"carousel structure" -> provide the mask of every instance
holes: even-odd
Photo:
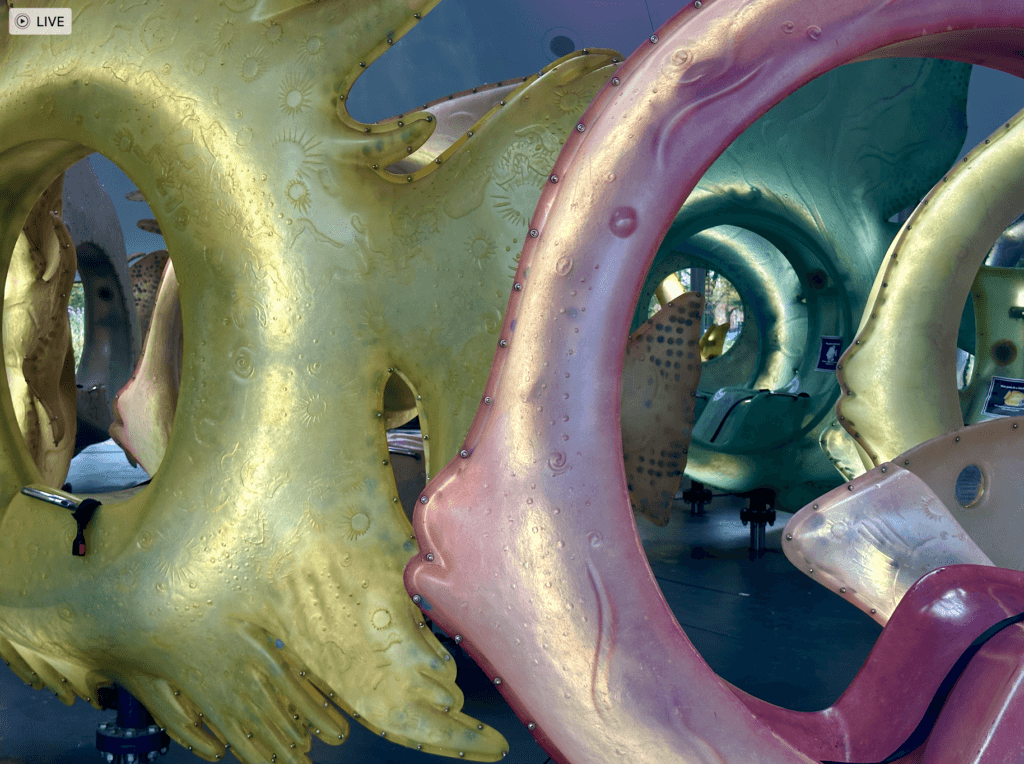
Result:
[[[304,764],[356,736],[351,721],[420,762],[427,754],[484,762],[515,755],[510,736],[467,708],[465,654],[553,763],[1024,764],[1020,678],[1024,669],[1024,566],[1014,520],[1022,483],[1019,413],[1024,413],[1024,284],[1018,274],[1024,111],[959,161],[970,64],[1024,77],[1024,10],[1017,0],[696,0],[673,7],[671,18],[631,52],[569,46],[571,32],[548,31],[555,60],[538,73],[476,87],[381,121],[361,122],[347,108],[356,79],[424,20],[439,0],[185,0],[160,3],[70,1],[73,34],[25,34],[23,9],[0,6],[0,253],[6,381],[0,381],[0,658],[28,686],[118,714],[95,732],[99,756],[109,764],[155,761],[174,741],[195,758]],[[839,697],[821,711],[793,710],[741,689],[708,666],[656,581],[636,516],[667,525],[685,474],[700,484],[753,497],[744,517],[763,532],[774,505],[793,511],[780,546],[789,562],[877,630],[862,666]],[[84,158],[99,151],[128,175],[154,214],[138,226],[163,236],[167,249],[128,257],[112,205]],[[125,490],[80,494],[65,482],[73,456],[109,436],[150,477]],[[747,319],[727,351],[728,323],[704,327],[708,295],[674,275],[688,268],[721,270],[738,287]],[[84,298],[84,346],[76,360],[67,309],[77,276]],[[957,345],[975,357],[970,382],[956,387]]]

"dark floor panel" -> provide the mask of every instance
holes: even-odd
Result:
[[[793,568],[781,552],[780,533],[789,516],[782,514],[767,536],[768,552],[761,560],[748,561],[749,531],[740,525],[736,501],[717,499],[704,517],[692,517],[679,506],[667,528],[656,528],[642,519],[639,528],[654,572],[669,603],[691,641],[720,677],[767,701],[796,710],[814,711],[833,703],[860,668],[880,630],[873,621]],[[100,760],[94,746],[96,725],[114,718],[113,712],[100,713],[80,701],[68,709],[52,696],[25,686],[12,672],[0,669],[0,764],[95,764]],[[545,764],[547,757],[486,678],[454,643],[446,643],[459,667],[459,683],[466,695],[466,712],[501,731],[511,744],[506,764]],[[314,741],[310,756],[314,764],[422,764],[443,759],[400,747],[373,734],[352,721],[350,739],[337,748]],[[115,465],[117,488],[136,483],[139,477],[109,444],[103,444],[85,459],[76,459],[77,481],[95,491],[98,478],[90,473],[90,459],[96,469]],[[170,753],[159,760],[167,764],[197,764],[200,760],[173,743]]]

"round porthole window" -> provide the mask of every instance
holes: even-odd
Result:
[[[980,502],[984,492],[984,476],[980,468],[975,465],[969,465],[963,468],[957,477],[955,487],[955,495],[958,506],[964,509],[972,508]]]

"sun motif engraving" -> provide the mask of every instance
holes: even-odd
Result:
[[[342,533],[349,541],[354,541],[360,538],[368,532],[371,522],[369,516],[361,511],[356,510],[346,511],[342,518]]]
[[[315,394],[300,401],[301,406],[300,417],[304,424],[308,426],[319,423],[326,412],[327,408],[327,402],[317,394]]]
[[[241,212],[237,206],[233,204],[227,204],[219,203],[217,211],[217,218],[218,222],[222,228],[229,231],[238,230],[242,227],[242,222],[243,218]]]
[[[287,184],[285,191],[286,196],[294,208],[303,214],[309,209],[311,202],[310,192],[308,187],[302,180],[294,179]]]
[[[231,19],[224,19],[216,25],[214,37],[215,48],[219,53],[229,49],[236,41],[238,37],[238,25]]]
[[[280,100],[281,110],[289,116],[297,116],[312,107],[312,85],[306,78],[294,73],[287,76],[282,83],[280,89]]]
[[[303,42],[298,54],[298,59],[301,64],[306,65],[315,59],[320,57],[324,48],[323,39],[315,35],[307,35]]]
[[[127,153],[131,151],[134,146],[134,138],[132,134],[128,129],[122,128],[114,135],[115,144],[120,151]]]
[[[247,53],[243,58],[240,70],[241,78],[246,82],[253,82],[263,73],[266,60],[266,55],[262,48],[256,48]]]
[[[555,89],[555,99],[558,106],[561,111],[568,114],[581,114],[593,99],[597,89],[591,88],[587,88],[578,90],[565,86]]]
[[[382,631],[391,626],[393,619],[390,611],[385,608],[380,608],[372,612],[370,619],[371,624],[377,631]]]
[[[273,140],[272,145],[281,153],[286,167],[293,169],[300,178],[306,178],[318,173],[324,164],[323,155],[316,150],[322,144],[314,136],[308,135],[304,129],[301,133],[293,128],[284,131]]]
[[[533,213],[540,193],[539,184],[535,182],[517,177],[502,186],[503,193],[491,194],[492,203],[495,210],[502,218],[516,226],[525,227]]]
[[[488,258],[496,252],[496,248],[494,244],[484,231],[478,229],[466,240],[466,250],[470,257],[474,259],[479,269],[482,270],[482,261]]]

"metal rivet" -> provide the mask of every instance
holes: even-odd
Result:
[[[558,181],[558,176],[553,174],[549,177],[550,182],[553,183],[557,183]]]
[[[1012,425],[1013,429],[1017,429],[1018,427],[1017,423],[1015,423]]]
[[[176,690],[174,692],[175,697],[176,696],[180,696],[180,691]]]
[[[790,534],[787,534],[786,539],[788,540],[792,540],[793,538],[794,537]]]
[[[428,497],[424,495],[422,496],[421,496],[419,500],[421,504],[425,504],[428,503]]]
[[[488,405],[492,404],[494,400],[490,397],[485,397],[484,399],[484,403]]]
[[[372,164],[372,169],[377,170],[379,169],[379,165],[378,164],[374,164],[373,166]]]
[[[460,750],[459,755],[460,757],[464,758],[465,755],[463,751],[462,753]]]
[[[417,594],[413,595],[412,600],[414,603],[419,604],[422,602],[422,598],[420,594]]]
[[[442,164],[442,160],[439,156],[435,159],[435,163],[439,165]]]
[[[694,5],[695,9],[699,9],[703,6],[701,0],[695,0]]]
[[[536,229],[531,229],[529,232],[530,237],[535,238],[539,236],[539,231]]]
[[[882,473],[886,473],[887,472],[887,468],[884,466],[882,466],[880,470]]]
[[[478,724],[477,726],[478,730],[482,730],[484,729],[484,725],[482,724]]]
[[[495,677],[494,681],[493,679],[495,685],[501,685],[502,681],[500,677]]]
[[[461,458],[468,458],[469,454],[468,450],[462,449],[459,454]]]
[[[450,707],[444,707],[443,711],[445,712],[443,713],[449,713],[450,711]]]
[[[613,77],[611,80],[611,84],[614,86],[618,86],[620,83],[620,79],[617,77]]]
[[[851,491],[854,489],[851,483],[849,486],[848,484],[848,490]]]
[[[414,13],[414,18],[417,19],[417,20],[422,18],[421,14],[419,13]]]
[[[463,637],[462,636],[457,634],[454,638],[454,643],[459,644],[463,641]]]
[[[532,722],[530,722],[527,726],[528,729],[532,731],[536,729],[536,724]]]
[[[909,460],[905,460],[904,463],[905,466],[907,466],[911,463],[910,462]]]
[[[392,503],[396,503],[399,501],[398,497],[393,497],[392,501],[394,502]]]
[[[847,589],[845,587],[841,587],[840,589],[840,593],[846,593]]]
[[[819,505],[818,504],[814,504],[812,507],[813,510],[817,510],[819,507]]]
[[[380,736],[382,737],[386,737],[386,733],[385,731],[381,731]]]
[[[872,608],[870,611],[871,614],[875,614],[877,612],[876,609]]]
[[[499,103],[499,105],[503,106],[506,105],[506,101],[502,100]]]
[[[502,338],[499,342],[500,347],[505,348],[509,345],[508,344],[506,340]]]
[[[958,436],[956,437],[955,438],[955,442],[959,443],[960,441],[960,437]]]
[[[411,175],[409,177],[408,175],[406,179],[407,181],[408,182],[412,182],[413,178]]]
[[[321,729],[315,729],[314,732],[319,735],[321,731],[319,730]],[[325,704],[325,708],[327,706],[326,702]]]
[[[813,574],[814,571],[813,568],[808,570],[809,574]]]
[[[392,45],[393,43],[393,38],[387,38],[387,44]]]
[[[843,366],[840,364],[836,366],[838,370],[842,370]]]
[[[400,120],[396,124],[400,127],[404,126],[404,122]]]
[[[426,118],[426,120],[429,124],[430,123],[433,121],[433,117],[432,115],[428,115]]]
[[[468,137],[472,137],[474,135],[474,131],[470,130],[466,133]]]
[[[514,284],[514,290],[517,291],[521,291],[522,289],[522,284],[518,282]]]
[[[655,44],[659,42],[659,37],[655,34],[649,37],[651,43]]]
[[[417,744],[416,748],[418,749],[416,750],[422,750],[422,744]]]
[[[581,123],[578,123],[576,127],[577,132],[581,133],[585,131],[585,125]]]
[[[364,62],[359,62],[359,66],[364,68],[366,67],[366,63]]]
[[[407,153],[410,154],[413,152],[413,148],[411,146],[407,146]]]
[[[428,562],[432,562],[434,559],[434,555],[431,553],[425,554],[425,558]]]

